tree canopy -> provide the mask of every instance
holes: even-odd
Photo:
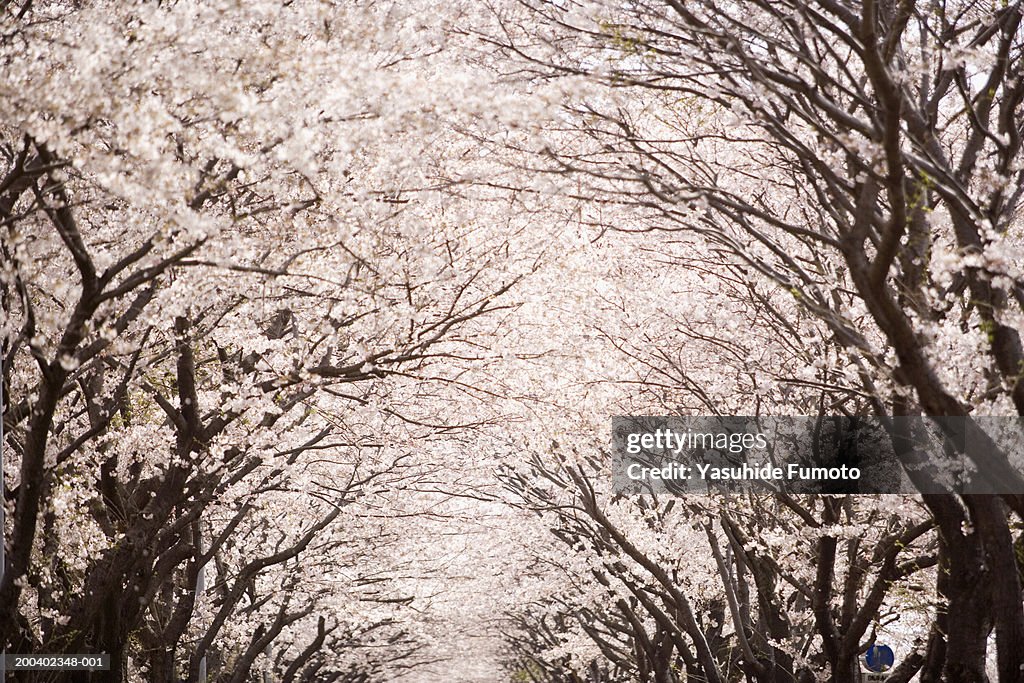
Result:
[[[23,681],[530,681],[535,683],[856,682],[869,647],[888,642],[897,652],[889,683],[1024,681],[1024,470],[1019,442],[1024,411],[1024,219],[1024,9],[1021,2],[532,0],[453,2],[0,0],[0,265],[3,503],[0,640],[8,655],[109,654],[109,671],[17,671]],[[754,491],[628,495],[613,486],[612,416],[799,416],[846,419],[884,424],[908,479],[924,493],[803,495]],[[934,424],[996,493],[934,492],[900,438],[907,418]]]

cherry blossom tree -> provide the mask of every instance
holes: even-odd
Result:
[[[703,246],[665,253],[660,243],[651,249],[682,267],[722,257],[740,284],[751,288],[750,311],[779,310],[778,324],[795,317],[777,304],[777,293],[787,293],[824,334],[807,338],[793,325],[786,336],[823,371],[803,379],[824,386],[827,404],[881,416],[1021,415],[1019,261],[1023,82],[1021,5],[1012,2],[995,8],[978,3],[708,2],[527,2],[495,9],[495,24],[477,33],[514,66],[495,65],[511,78],[583,80],[593,86],[566,104],[565,125],[538,148],[537,169],[578,179],[577,197],[630,209],[626,222],[593,218],[598,228],[664,232]],[[1024,619],[1010,523],[1024,511],[1017,495],[987,496],[928,495],[924,499],[940,535],[937,591],[944,601],[924,657],[923,680],[984,680],[990,630],[994,629],[1000,680],[1020,680]],[[964,436],[977,467],[1012,491],[1019,490],[1020,474],[1010,463],[1016,454],[969,418]],[[824,632],[822,644],[836,666],[835,642]],[[822,344],[838,349],[840,363],[825,361]],[[793,404],[785,400],[764,409],[792,413]],[[701,329],[682,334],[713,336]]]
[[[450,105],[421,87],[442,39],[412,8],[318,3],[45,3],[3,7],[2,222],[3,370],[8,560],[0,587],[0,639],[11,653],[108,652],[112,668],[94,679],[249,681],[260,670],[282,679],[359,681],[387,678],[423,662],[424,638],[399,577],[411,571],[397,544],[404,517],[424,514],[437,502],[401,498],[437,479],[438,466],[419,454],[435,434],[473,427],[443,409],[458,383],[429,377],[441,361],[451,376],[477,352],[467,337],[481,332],[524,272],[500,223],[483,227],[429,193],[431,166],[448,152],[439,145],[413,162],[405,150],[422,142]]]

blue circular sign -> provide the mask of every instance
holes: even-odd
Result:
[[[864,653],[864,662],[867,669],[872,672],[885,672],[893,666],[895,659],[894,652],[890,647],[883,645],[873,645]]]

